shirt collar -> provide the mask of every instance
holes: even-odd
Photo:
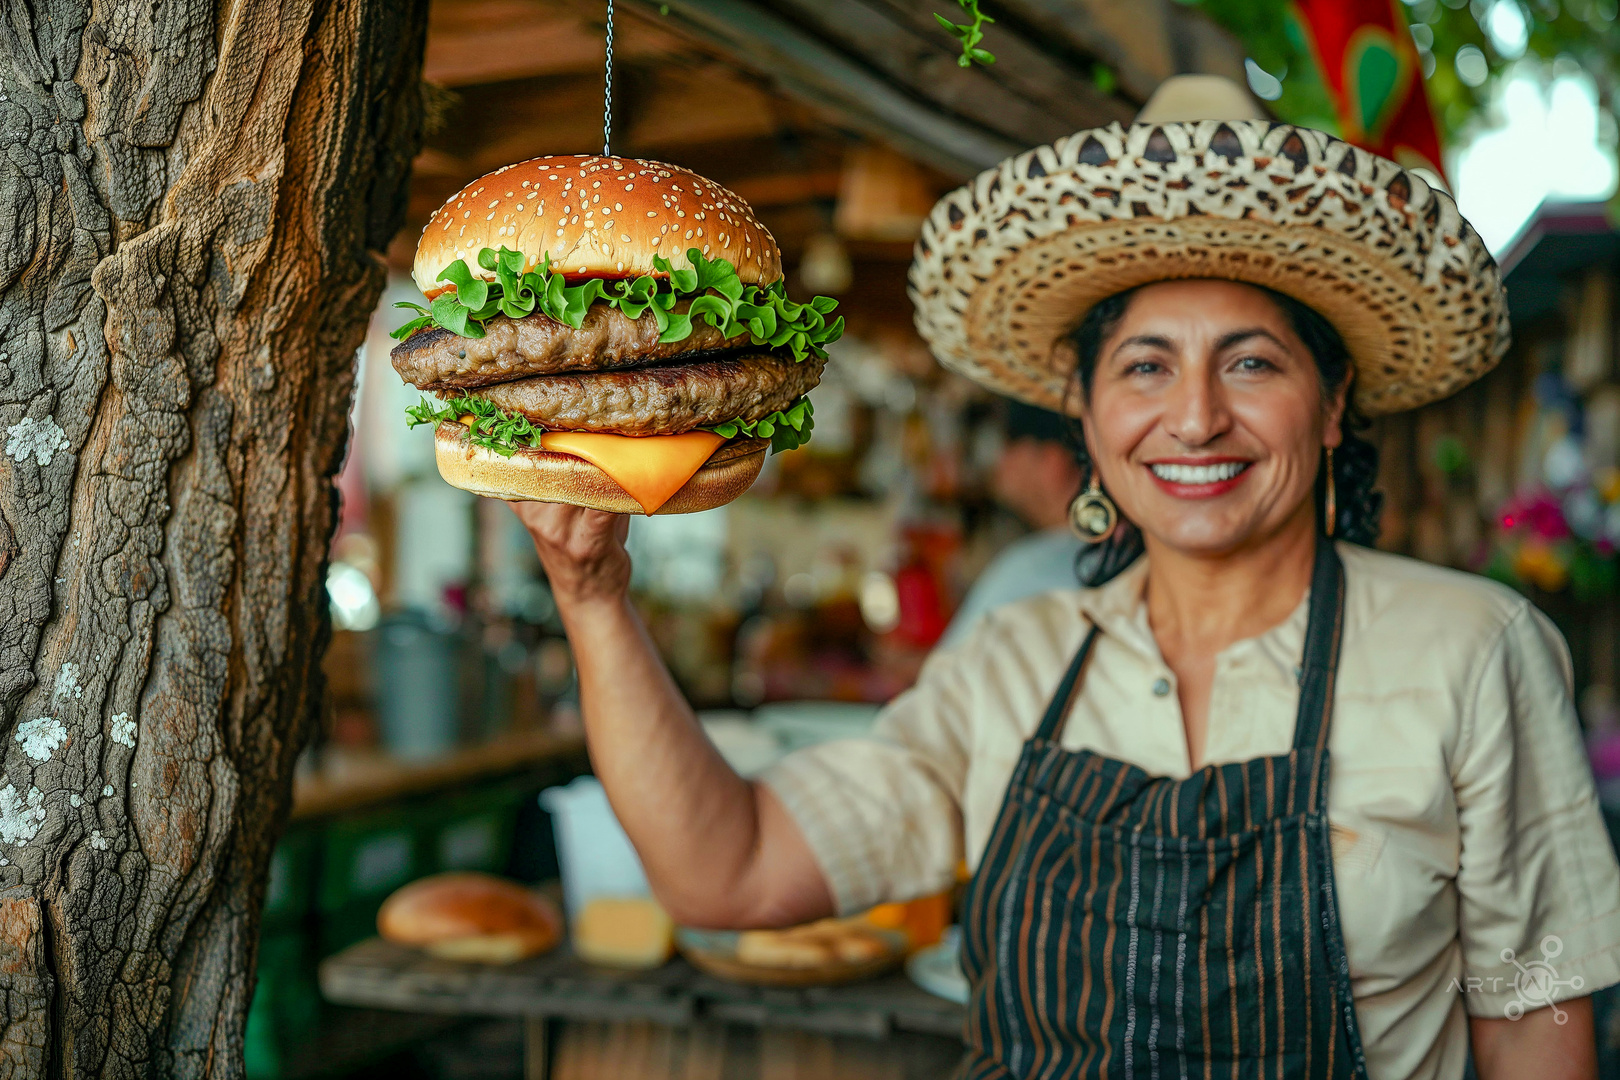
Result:
[[[1091,624],[1155,662],[1163,661],[1148,618],[1145,600],[1148,561],[1145,554],[1106,584],[1080,591],[1078,608]],[[1222,652],[1216,660],[1247,651],[1256,651],[1281,675],[1291,678],[1301,661],[1309,611],[1309,594],[1308,590],[1286,619],[1255,637],[1235,642]]]

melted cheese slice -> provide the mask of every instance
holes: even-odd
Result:
[[[603,433],[549,432],[541,436],[543,450],[577,456],[597,466],[617,483],[651,515],[680,490],[726,440],[713,432],[694,431],[678,435],[634,437]]]

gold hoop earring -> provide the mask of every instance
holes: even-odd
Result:
[[[1336,497],[1333,463],[1333,447],[1326,447],[1326,469],[1325,514],[1326,519],[1325,526],[1326,536],[1330,538],[1334,536],[1337,518]]]
[[[1069,521],[1071,529],[1080,540],[1089,544],[1101,543],[1112,534],[1118,521],[1118,508],[1101,488],[1094,469],[1087,488],[1075,497],[1069,508]]]

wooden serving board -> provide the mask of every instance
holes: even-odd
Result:
[[[790,988],[842,985],[877,977],[898,968],[905,959],[905,939],[901,934],[879,930],[872,933],[892,946],[887,954],[869,961],[813,967],[768,966],[745,963],[736,957],[737,932],[731,931],[705,931],[682,928],[676,934],[677,949],[693,966],[719,979],[751,985]]]

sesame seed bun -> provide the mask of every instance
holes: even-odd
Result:
[[[775,240],[744,201],[720,185],[675,166],[627,158],[592,156],[547,156],[507,166],[475,181],[454,195],[430,217],[419,244],[413,270],[414,281],[429,298],[449,287],[437,279],[444,268],[460,257],[474,274],[493,279],[475,260],[479,249],[505,247],[523,252],[531,266],[549,254],[552,267],[572,279],[582,277],[622,278],[657,273],[652,260],[659,255],[679,270],[691,266],[686,251],[696,247],[709,258],[731,261],[744,284],[770,284],[782,278],[781,257]]]
[[[645,515],[643,507],[599,467],[577,456],[540,450],[519,451],[508,458],[467,441],[462,424],[442,421],[435,430],[436,461],[442,477],[450,484],[480,495],[510,501],[533,501],[563,503],[622,514]],[[738,438],[722,445],[684,485],[654,512],[659,515],[699,512],[729,503],[745,492],[760,474],[769,445],[767,440]]]

